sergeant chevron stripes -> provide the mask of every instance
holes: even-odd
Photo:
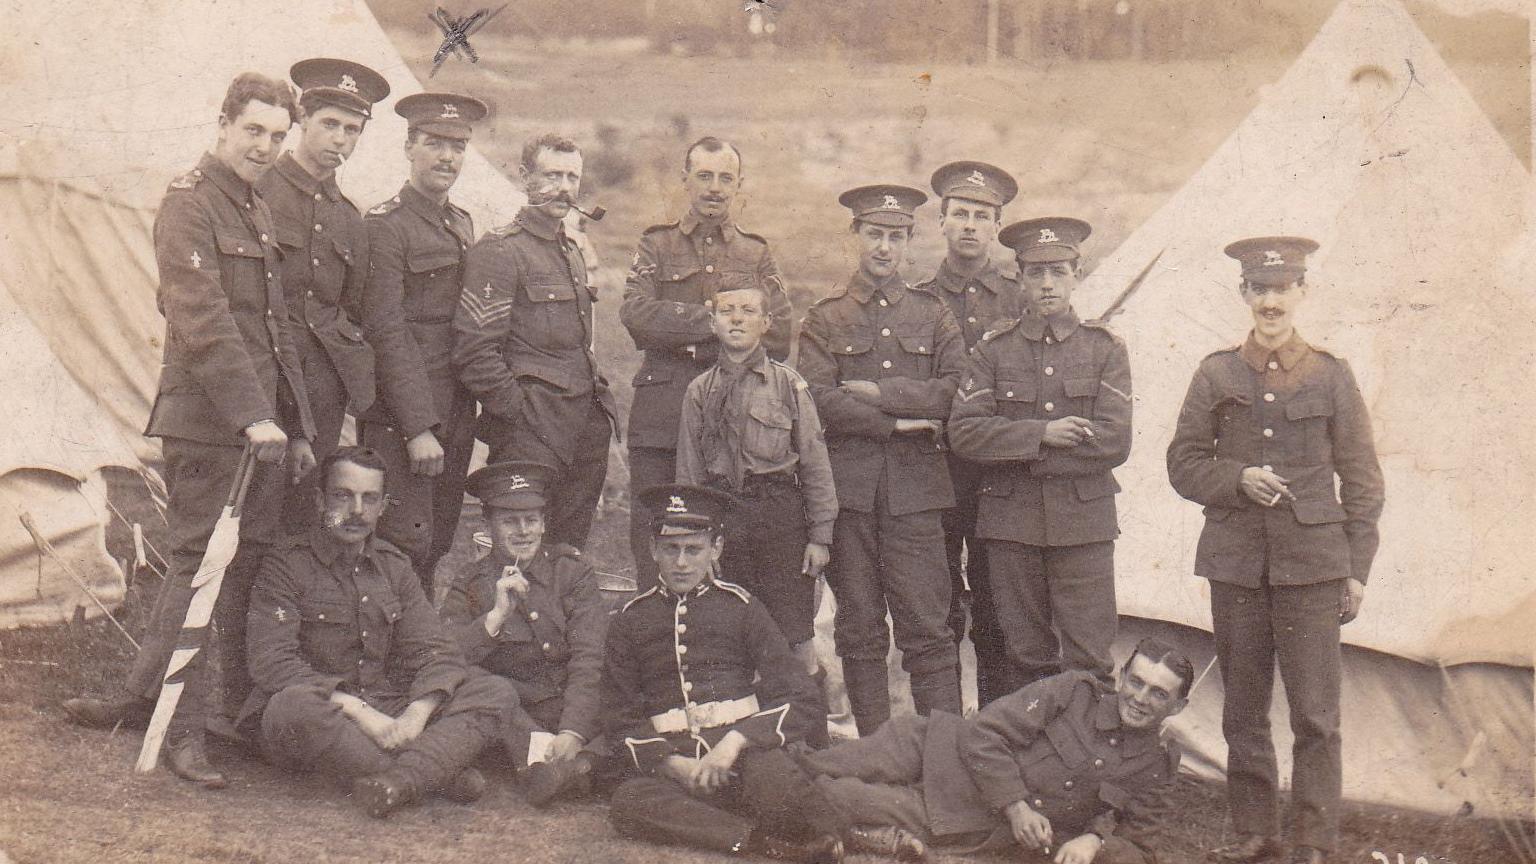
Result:
[[[479,327],[483,328],[510,316],[513,302],[510,298],[498,297],[481,298],[471,291],[466,291],[461,294],[461,305]]]

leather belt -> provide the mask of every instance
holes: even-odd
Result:
[[[759,713],[759,704],[755,693],[742,698],[703,703],[690,708],[675,708],[649,718],[654,730],[659,734],[694,731],[728,725]]]

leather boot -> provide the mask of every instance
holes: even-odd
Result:
[[[77,725],[93,728],[112,729],[120,724],[130,728],[143,728],[147,726],[155,704],[152,700],[136,696],[121,695],[110,699],[82,697],[65,700],[61,706],[70,720]]]
[[[556,798],[566,794],[579,795],[590,790],[592,765],[590,757],[583,753],[570,760],[559,762],[541,762],[529,767],[524,773],[524,795],[528,803],[535,808],[545,808]]]
[[[749,841],[749,848],[772,860],[803,862],[807,864],[840,864],[844,861],[845,849],[841,838],[831,835],[823,835],[804,842],[788,840],[754,830]]]
[[[826,670],[818,665],[816,671],[810,676],[816,688],[815,699],[810,707],[816,715],[807,734],[806,743],[815,749],[823,749],[830,745],[827,719],[829,712],[825,686],[827,677]]]
[[[199,732],[189,732],[177,736],[173,741],[168,734],[166,745],[166,764],[170,771],[180,778],[199,785],[206,789],[223,789],[228,784],[224,775],[212,766],[207,758],[203,735]]]
[[[382,819],[399,809],[421,803],[421,793],[414,779],[406,773],[394,769],[383,773],[355,780],[352,787],[352,795],[371,817]]]
[[[1276,838],[1258,834],[1240,834],[1234,842],[1211,850],[1208,855],[1213,860],[1230,864],[1248,864],[1252,862],[1266,861],[1280,855],[1282,851],[1282,847]]]
[[[906,830],[892,826],[858,826],[847,831],[848,845],[851,851],[891,857],[901,861],[931,861],[927,848],[923,841]]]
[[[890,703],[887,668],[884,660],[858,660],[845,658],[842,662],[845,684],[857,727],[861,737],[871,734],[890,717]]]

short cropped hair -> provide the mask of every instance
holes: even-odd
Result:
[[[322,461],[318,468],[322,491],[329,491],[329,485],[335,466],[341,463],[350,463],[363,468],[378,471],[387,475],[387,464],[381,454],[376,449],[360,446],[346,446],[338,449]]]
[[[298,122],[298,107],[291,87],[285,82],[252,72],[245,72],[238,75],[230,84],[220,109],[221,116],[232,123],[251,101],[258,101],[286,109],[292,123]]]
[[[713,153],[728,149],[735,153],[738,160],[738,174],[742,172],[743,166],[743,160],[742,155],[738,148],[732,143],[713,136],[705,136],[690,144],[685,153],[685,171],[691,170],[691,156],[697,150]]]
[[[532,172],[536,167],[536,159],[539,151],[547,149],[560,153],[580,153],[581,151],[574,141],[556,133],[543,133],[527,140],[522,149],[520,162],[523,168]]]
[[[1187,655],[1180,649],[1155,637],[1146,637],[1139,641],[1126,661],[1122,671],[1127,670],[1137,655],[1145,657],[1151,661],[1165,666],[1179,675],[1182,681],[1178,698],[1182,699],[1187,697],[1193,685],[1193,666]]]
[[[333,101],[326,99],[324,94],[311,91],[306,91],[300,95],[298,103],[301,110],[301,116],[307,116],[324,107],[336,107],[359,116],[365,125],[368,118],[355,109],[340,105]]]
[[[857,234],[862,226],[867,220],[856,218],[850,224],[849,232],[853,234]],[[905,227],[908,238],[913,236],[915,225],[899,226],[886,226],[875,223],[870,223],[882,228],[889,227]]]
[[[975,201],[971,199],[957,199],[953,196],[943,196],[940,202],[940,212],[941,216],[947,216],[948,204],[953,200],[965,200],[974,205],[979,206],[991,206],[994,212],[994,222],[1001,222],[1002,205],[987,205],[982,202]]]

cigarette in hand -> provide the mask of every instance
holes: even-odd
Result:
[[[1267,506],[1272,507],[1276,505],[1282,496],[1282,492],[1276,492],[1273,498],[1272,498]]]

